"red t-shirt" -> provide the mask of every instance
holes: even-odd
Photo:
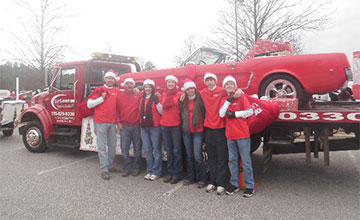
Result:
[[[161,116],[156,107],[156,105],[154,101],[152,104],[152,111],[153,123],[154,127],[160,126],[160,122]],[[146,98],[145,101],[145,106],[144,111],[146,114],[147,107],[148,101],[149,103],[149,98]],[[141,98],[139,106],[139,111],[141,115],[141,109],[143,98]]]
[[[206,111],[205,115],[204,126],[213,129],[218,129],[223,128],[225,127],[225,123],[224,119],[219,116],[219,111],[221,107],[221,103],[222,97],[223,97],[227,94],[223,88],[217,86],[214,90],[209,90],[211,89],[205,88],[203,89],[200,94],[201,94],[205,107]]]
[[[163,126],[179,126],[180,124],[180,112],[179,99],[180,97],[183,93],[180,91],[178,91],[174,97],[173,99],[174,105],[173,107],[166,109],[165,109],[163,105],[163,114],[161,118],[160,123]],[[164,105],[164,101],[166,100],[166,92],[164,92],[161,97],[161,104]]]
[[[249,138],[250,136],[249,127],[247,118],[233,118],[229,119],[226,115],[225,117],[226,131],[225,130],[226,137],[230,140],[240,139],[245,138]],[[246,110],[252,107],[245,95],[241,95],[239,99],[234,99],[231,103],[228,109],[228,110],[233,112],[238,111]],[[223,105],[227,98],[228,97],[224,97],[221,102],[221,106]]]
[[[139,110],[140,100],[142,97],[142,92],[138,93],[140,94],[135,95],[135,93],[129,93],[125,91],[126,92],[121,92],[118,94],[117,101],[117,105],[119,117],[119,119],[122,124],[130,126],[139,124],[140,122],[140,112]]]
[[[194,129],[193,124],[194,106],[194,102],[195,104],[194,100],[189,100],[189,122],[190,132],[202,132],[203,130],[203,119],[201,115],[202,114],[198,114],[200,115],[200,123],[198,128],[196,129]]]
[[[107,91],[108,95],[104,102],[95,107],[94,114],[94,122],[97,123],[116,123],[117,121],[117,108],[116,110],[117,95],[119,91],[119,89],[115,87],[113,87],[109,89],[104,86],[103,85],[103,89]]]

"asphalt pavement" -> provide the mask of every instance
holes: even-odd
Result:
[[[250,198],[244,198],[240,192],[232,196],[219,196],[214,193],[206,193],[204,189],[200,190],[195,185],[183,186],[181,182],[174,185],[163,183],[162,178],[153,182],[144,180],[144,168],[141,175],[137,177],[121,177],[121,174],[113,174],[111,180],[107,181],[101,180],[97,153],[76,151],[70,149],[50,148],[46,153],[32,153],[26,150],[23,145],[21,136],[16,133],[10,137],[5,137],[0,133],[0,219],[158,219],[360,219],[360,151],[330,152],[330,167],[324,167],[321,152],[318,159],[313,159],[311,164],[305,164],[305,154],[274,155],[268,172],[262,173],[262,151],[258,150],[253,156],[253,165],[258,186],[254,196]],[[115,166],[122,169],[121,156],[117,156]]]

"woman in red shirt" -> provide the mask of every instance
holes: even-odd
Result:
[[[182,121],[182,127],[184,144],[186,149],[187,161],[187,174],[186,179],[183,184],[186,186],[198,182],[198,188],[202,188],[205,186],[206,178],[206,170],[202,155],[202,149],[204,134],[204,130],[203,125],[205,114],[205,109],[203,101],[200,94],[196,89],[196,85],[193,81],[189,80],[184,82],[183,89],[185,92],[185,96],[184,100],[180,104],[181,115]]]

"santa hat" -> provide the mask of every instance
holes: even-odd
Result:
[[[195,89],[197,88],[196,85],[192,80],[188,79],[186,81],[185,79],[182,90],[184,91],[188,89],[189,88],[195,88]]]
[[[167,77],[166,75],[165,81],[170,80],[172,80],[176,82],[177,83],[178,83],[178,79],[173,75],[168,75]]]
[[[237,84],[235,78],[230,75],[228,76],[226,76],[223,81],[223,87],[225,87],[225,84],[228,82],[232,82],[236,85],[234,86],[237,87]]]
[[[154,87],[155,87],[155,82],[154,81],[150,79],[146,79],[143,84],[143,86],[148,85],[146,84],[151,85]]]
[[[120,77],[118,77],[116,72],[114,70],[110,69],[108,70],[107,71],[104,76],[104,80],[106,77],[112,77],[117,81],[121,80],[120,79]]]
[[[135,84],[135,83],[134,79],[130,78],[126,78],[124,81],[124,86],[127,82],[131,82],[134,86]]]
[[[205,82],[207,78],[211,78],[215,79],[216,83],[217,81],[217,76],[215,74],[211,73],[205,73],[204,78],[204,82]]]

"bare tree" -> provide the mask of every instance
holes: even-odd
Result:
[[[175,57],[175,63],[179,65],[182,65],[185,60],[197,49],[199,48],[197,40],[195,35],[189,35],[184,41],[184,46],[182,49],[181,54]]]
[[[210,41],[211,45],[235,57],[243,58],[246,54],[253,46],[259,38],[277,41],[290,41],[294,46],[296,52],[301,52],[301,43],[303,32],[312,31],[320,31],[330,20],[330,16],[332,12],[329,7],[330,0],[273,0],[228,0],[228,8],[220,12],[219,24],[214,30],[214,36]]]
[[[11,35],[16,47],[13,52],[10,52],[17,60],[30,66],[41,72],[42,77],[41,80],[44,86],[45,74],[46,68],[50,66],[55,62],[62,58],[63,58],[63,53],[66,47],[60,43],[59,33],[64,30],[64,26],[60,22],[66,17],[64,12],[66,8],[66,5],[57,5],[55,0],[39,0],[38,7],[34,7],[27,0],[15,0],[16,4],[25,10],[29,15],[19,19],[21,26],[24,31],[24,34],[16,33],[12,32]],[[26,17],[26,20],[22,19]]]

